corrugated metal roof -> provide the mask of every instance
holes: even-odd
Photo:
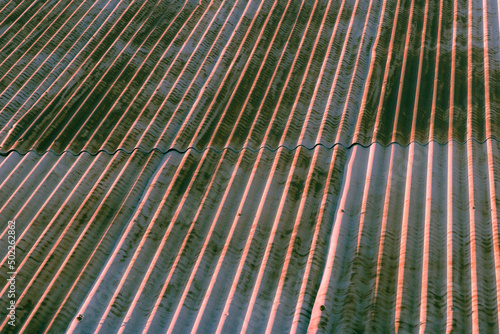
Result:
[[[124,332],[342,332],[408,332],[498,332],[500,303],[499,164],[499,3],[492,1],[273,0],[133,1],[124,0],[7,2],[0,5],[0,212],[6,226],[0,228],[0,281],[7,282],[8,221],[16,219],[16,328],[9,327],[6,308],[0,308],[0,331],[105,333]],[[0,286],[3,305],[8,305],[9,282]]]
[[[2,107],[0,139],[2,152],[19,151],[88,152],[142,149],[178,150],[231,147],[235,149],[286,146],[292,149],[301,143],[310,148],[319,143],[326,146],[396,142],[400,143],[457,140],[496,138],[499,132],[498,105],[498,23],[497,4],[492,1],[367,1],[216,1],[188,2],[150,1],[132,2],[115,0],[77,3],[61,1],[9,3],[4,8],[0,62],[2,93]]]

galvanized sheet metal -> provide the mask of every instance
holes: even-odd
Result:
[[[228,147],[235,149],[285,146],[293,150],[298,144],[311,148],[320,143],[326,146],[396,142],[406,145],[410,142],[428,143],[429,139],[444,143],[452,139],[462,142],[471,139],[497,138],[499,131],[498,98],[498,4],[493,1],[312,1],[200,1],[151,1],[131,2],[120,0],[75,3],[60,0],[48,2],[8,2],[3,10],[0,52],[2,106],[0,139],[2,152],[36,150],[39,154],[49,150],[59,153],[69,150],[73,153],[141,149],[145,151],[212,147],[218,150]]]
[[[384,1],[380,0],[328,1],[255,0],[251,1],[142,1],[106,0],[77,2],[54,0],[0,3],[0,212],[3,219],[17,221],[17,328],[8,327],[5,308],[0,309],[2,331],[46,332],[264,332],[391,332],[498,331],[500,303],[499,164],[499,22],[497,1]],[[6,282],[7,225],[0,228],[0,281]],[[0,285],[1,303],[7,303],[7,283]]]

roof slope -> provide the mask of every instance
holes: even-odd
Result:
[[[500,94],[498,58],[498,23],[497,4],[493,1],[390,1],[214,1],[140,1],[117,1],[75,2],[56,0],[44,2],[9,2],[4,6],[0,44],[0,103],[2,107],[0,139],[2,152],[19,151],[89,152],[142,149],[159,151],[231,147],[236,149],[304,145],[310,148],[321,142],[324,146],[397,142],[404,145],[414,141],[424,144],[433,139],[443,144],[452,139],[462,142],[498,137],[500,123],[497,98]]]
[[[235,152],[231,150],[159,154],[143,152],[89,155],[13,154],[2,158],[2,191],[13,195],[1,201],[3,216],[16,218],[19,244],[17,287],[20,295],[18,315],[27,328],[63,329],[76,314],[84,314],[84,320],[72,322],[78,332],[88,333],[99,327],[104,332],[115,332],[125,323],[127,332],[139,332],[148,327],[154,333],[171,328],[175,333],[195,329],[211,332],[221,328],[228,331],[273,329],[277,332],[312,329],[347,331],[361,328],[384,332],[399,328],[411,331],[424,324],[431,331],[442,332],[446,326],[497,328],[498,275],[495,269],[499,253],[498,216],[500,177],[499,142],[490,140],[485,143],[411,145],[405,148],[399,145],[344,148],[286,149]],[[4,261],[8,241],[2,237],[0,250]],[[8,278],[4,270],[0,278]]]
[[[448,331],[498,332],[500,325],[500,236],[499,232],[500,158],[499,4],[488,0],[393,1],[373,0],[340,1],[244,0],[161,1],[103,0],[91,1],[48,0],[0,3],[0,215],[6,222],[0,229],[0,303],[8,304],[7,221],[16,219],[16,328],[8,327],[5,308],[0,309],[0,331],[101,333],[176,332],[343,332]]]

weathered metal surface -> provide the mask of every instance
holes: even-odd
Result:
[[[273,1],[194,1],[119,1],[73,2],[61,1],[8,3],[2,11],[0,49],[1,97],[0,139],[2,152],[35,150],[40,153],[50,150],[59,153],[66,150],[91,152],[158,148],[162,151],[230,147],[236,149],[303,145],[311,148],[320,142],[324,146],[397,142],[404,145],[414,141],[424,144],[432,139],[445,144],[450,138],[462,142],[472,138],[481,141],[498,136],[500,123],[498,112],[499,76],[498,5],[495,1],[360,1]]]
[[[490,140],[485,143],[417,144],[344,148],[339,145],[330,150],[318,145],[313,151],[305,148],[235,152],[231,150],[159,154],[125,153],[74,156],[67,153],[61,156],[12,153],[2,159],[2,192],[13,196],[2,199],[2,214],[18,221],[18,286],[18,318],[28,331],[40,328],[56,331],[69,325],[78,332],[116,332],[123,326],[127,332],[200,331],[260,331],[319,330],[343,332],[362,329],[382,332],[425,328],[434,333],[455,327],[467,330],[498,329],[498,274],[495,268],[499,251],[498,229],[499,167],[498,142]],[[5,262],[6,240],[2,237],[0,251]],[[79,314],[85,315],[81,322],[74,318]]]
[[[0,227],[0,303],[7,306],[7,220],[17,220],[16,328],[8,327],[5,307],[0,307],[0,331],[101,333],[128,332],[350,332],[498,332],[500,328],[500,243],[498,206],[500,193],[499,108],[499,2],[482,0],[407,0],[305,1],[285,0],[139,1],[117,0],[79,1],[56,0],[48,1],[7,1],[0,4],[0,214],[6,225]]]

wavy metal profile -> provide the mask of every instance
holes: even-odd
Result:
[[[299,0],[186,0],[9,1],[0,4],[0,217],[17,222],[16,328],[9,327],[6,308],[0,307],[0,331],[100,333],[271,332],[497,332],[500,328],[500,239],[499,228],[500,182],[499,117],[500,75],[500,2],[485,0]],[[0,303],[7,303],[7,225],[0,227]]]

